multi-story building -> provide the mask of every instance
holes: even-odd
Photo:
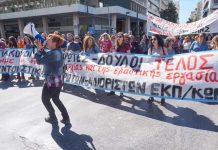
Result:
[[[160,12],[161,8],[160,9],[161,5],[160,4],[161,0],[148,0],[148,4],[147,5],[148,11],[149,13],[159,17],[160,16]]]
[[[202,17],[205,17],[212,13],[214,10],[218,9],[218,0],[202,0],[203,5],[203,9],[202,12],[203,10]]]
[[[147,4],[148,8],[148,12],[154,15],[159,17],[160,15],[160,11],[167,9],[170,2],[173,2],[175,4],[177,11],[178,15],[179,13],[180,8],[179,1],[180,0],[148,0],[148,6]]]
[[[104,32],[114,33],[119,31],[126,32],[132,29],[135,34],[147,31],[146,30],[146,22],[147,4],[147,0],[81,0],[0,0],[0,31],[1,37],[4,37],[12,35],[16,36],[23,35],[23,29],[25,25],[29,22],[34,22],[38,31],[41,32],[50,33],[56,30],[60,31],[61,33],[72,32],[76,35],[77,34],[85,34],[89,30],[90,30],[97,35]]]
[[[170,2],[173,2],[176,8],[176,10],[179,16],[180,6],[179,0],[160,0],[160,10],[163,10],[167,9]],[[178,23],[179,21],[179,17],[177,21]]]
[[[190,18],[192,21],[196,21],[201,19],[202,17],[201,18],[202,10],[202,1],[201,1],[197,3],[195,10],[191,12]]]

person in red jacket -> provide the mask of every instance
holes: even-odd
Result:
[[[106,33],[105,33],[103,34],[102,34],[98,42],[100,46],[100,51],[104,53],[111,52],[112,43],[110,37],[110,35]]]

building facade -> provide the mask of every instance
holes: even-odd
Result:
[[[202,0],[203,7],[202,8],[202,17],[205,17],[211,14],[214,10],[218,9],[218,0]]]
[[[148,6],[147,4],[148,12],[156,16],[160,17],[160,11],[167,9],[170,2],[173,2],[175,4],[177,11],[178,15],[180,10],[179,0],[148,0]],[[178,21],[179,23],[179,18]]]
[[[203,4],[202,1],[199,1],[196,6],[196,7],[191,13],[190,18],[192,22],[200,20],[202,17],[202,8]]]
[[[112,34],[118,32],[127,32],[132,29],[136,36],[141,33],[146,32],[146,25],[147,19],[146,15],[147,11],[147,0],[90,0],[7,0],[3,1],[0,1],[0,31],[1,37],[7,37],[11,35],[16,36],[23,35],[23,29],[25,25],[29,22],[34,22],[38,31],[40,32],[51,33],[57,30],[63,33],[72,32],[76,35],[84,34],[88,31],[92,32],[94,35],[98,35],[104,32],[108,32]]]
[[[161,0],[148,0],[148,4],[147,5],[148,11],[149,13],[154,15],[160,17],[161,6],[161,2],[160,4]]]

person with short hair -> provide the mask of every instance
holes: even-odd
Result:
[[[175,55],[176,53],[176,52],[173,48],[174,40],[176,40],[172,37],[167,37],[165,40],[165,47],[168,55]]]
[[[67,47],[67,51],[76,52],[78,53],[79,52],[82,50],[80,41],[80,37],[77,35],[75,35],[74,38],[74,40],[70,42],[68,42]],[[68,40],[70,38],[69,36]]]
[[[191,44],[192,44],[189,36],[185,36],[184,40],[183,41],[183,51],[181,52],[185,53],[188,53],[190,50]]]
[[[63,56],[64,54],[60,47],[64,44],[64,39],[59,35],[55,34],[51,34],[47,36],[46,47],[50,50],[46,53],[41,43],[41,41],[37,40],[37,47],[39,51],[35,54],[35,58],[38,64],[44,65],[44,71],[45,79],[43,88],[42,93],[42,101],[50,116],[45,118],[45,121],[49,123],[57,123],[57,118],[55,114],[55,111],[51,103],[50,99],[52,99],[54,103],[58,108],[61,112],[62,118],[61,122],[65,124],[70,124],[70,119],[67,111],[65,107],[61,101],[59,97],[61,90],[62,87],[64,83],[64,58]]]
[[[193,42],[190,48],[190,52],[198,52],[205,51],[209,50],[208,43],[207,45],[206,38],[206,34],[204,33],[200,33],[198,36],[198,37],[197,41]]]

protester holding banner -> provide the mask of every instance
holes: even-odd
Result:
[[[218,50],[218,35],[216,36],[212,39],[212,45],[214,50]]]
[[[74,38],[72,34],[68,34],[67,36],[67,40],[69,41],[67,45],[67,51],[77,52],[77,53],[81,52],[82,48],[81,49],[80,38],[78,35],[75,35]]]
[[[17,48],[17,42],[15,37],[14,36],[10,36],[8,39],[8,48]],[[10,77],[10,75],[8,74],[4,74],[5,78],[5,80],[8,80]],[[17,73],[17,79],[20,80],[21,79],[20,74],[21,73]],[[22,77],[24,78],[23,74]]]
[[[24,39],[24,48],[25,50],[29,50],[32,51],[33,54],[35,54],[35,49],[36,49],[34,45],[28,36],[25,36]],[[35,79],[34,75],[32,75],[27,79]],[[37,76],[37,78],[38,78],[38,77]]]
[[[115,35],[112,35],[111,37],[112,47],[111,45],[111,50],[109,51],[113,52],[116,52],[116,39]]]
[[[64,44],[64,40],[60,35],[54,34],[50,34],[47,39],[46,47],[51,51],[45,52],[41,43],[41,41],[37,40],[37,47],[39,50],[35,55],[36,60],[38,64],[42,64],[45,68],[44,72],[45,78],[45,80],[42,92],[42,101],[45,107],[49,113],[49,117],[45,118],[45,121],[49,123],[53,123],[57,122],[57,118],[55,114],[55,111],[50,101],[50,99],[52,99],[54,103],[58,108],[61,112],[63,119],[60,121],[65,124],[66,124],[70,123],[70,119],[67,111],[65,107],[61,101],[60,101],[59,97],[61,90],[62,87],[64,83],[64,72],[63,68],[64,62],[63,51],[59,48]]]
[[[212,49],[211,42],[213,38],[212,35],[209,34],[206,38],[206,41],[210,50]]]
[[[18,36],[17,39],[17,48],[24,48],[24,39],[20,36]]]
[[[193,42],[190,48],[190,51],[193,52],[197,52],[209,50],[209,49],[208,45],[206,41],[206,34],[204,33],[200,33],[198,36],[198,37],[197,41]]]
[[[148,54],[149,42],[149,40],[146,34],[144,35],[143,36],[143,37],[140,43],[140,47],[144,54]]]
[[[129,43],[127,43],[124,39],[124,34],[122,32],[118,32],[120,33],[117,33],[116,40],[117,50],[115,51],[125,53],[130,53],[130,47]]]
[[[175,36],[175,38],[174,42],[172,46],[172,47],[175,51],[177,55],[178,54],[180,53],[181,46],[180,48],[181,44],[180,46],[180,41],[179,36]]]
[[[126,33],[123,34],[124,38],[124,41],[127,45],[128,43],[130,47],[130,35]]]
[[[162,38],[158,35],[154,34],[151,39],[150,44],[150,48],[148,50],[148,55],[163,56],[167,55],[167,52],[165,48],[164,47],[164,42]]]
[[[1,38],[0,41],[0,49],[4,50],[6,48],[6,44],[5,39]],[[4,74],[6,73],[3,73],[2,76],[1,81],[3,81],[7,80],[6,76],[8,76]]]
[[[67,33],[66,37],[67,41],[67,49],[66,50],[68,51],[73,50],[73,46],[71,45],[73,45],[74,37],[72,33]]]
[[[190,38],[191,37],[187,36],[184,38],[183,45],[183,49],[182,53],[188,53],[190,51],[191,43]]]
[[[174,42],[175,39],[172,37],[167,37],[165,40],[165,47],[168,54],[169,55],[175,55],[176,53],[172,46],[173,46]]]
[[[150,46],[151,46],[148,50],[148,55],[160,56],[161,57],[168,55],[168,54],[165,48],[164,47],[164,42],[162,38],[158,35],[154,34],[151,38]],[[148,100],[148,102],[153,102],[154,100],[153,96],[152,98],[151,96]],[[161,100],[161,104],[164,104],[165,103],[165,99],[163,97]]]
[[[111,38],[110,40],[110,35],[106,33],[103,33],[100,38],[98,42],[100,46],[100,51],[104,53],[110,52],[112,45]]]
[[[126,53],[130,53],[130,48],[129,44],[125,42],[124,38],[124,34],[121,32],[119,32],[116,37],[116,49],[117,47],[116,52]],[[110,96],[115,94],[114,90],[113,92],[112,90],[111,92],[106,95],[109,96]],[[123,93],[121,91],[120,95],[121,99],[123,97]]]
[[[86,36],[84,39],[83,48],[83,52],[88,53],[86,54],[91,54],[98,53],[99,52],[99,48],[97,46],[95,42],[95,39],[91,36]]]
[[[136,38],[132,35],[130,35],[130,46],[131,50],[130,48],[131,53],[139,54],[143,53],[140,48],[139,43]]]

